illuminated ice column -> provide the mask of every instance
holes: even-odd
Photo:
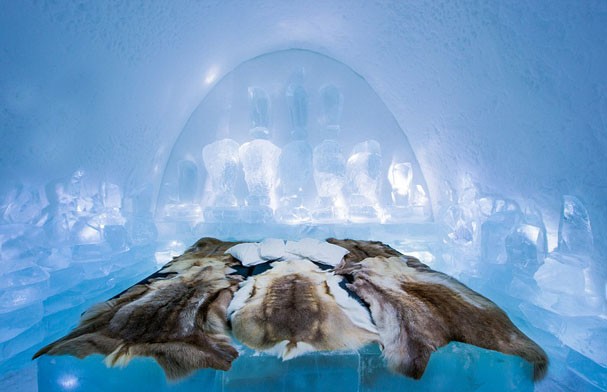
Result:
[[[165,206],[165,214],[167,218],[179,220],[195,220],[201,216],[201,207],[196,201],[196,197],[198,189],[198,167],[196,163],[188,158],[179,162],[178,169],[178,190],[176,200],[170,203]]]
[[[189,204],[195,203],[198,184],[198,166],[193,160],[183,160],[179,162],[178,175],[179,175],[178,182],[178,195],[180,203]]]
[[[280,196],[279,207],[276,212],[277,220],[289,223],[306,222],[310,219],[309,211],[303,204],[303,195],[312,173],[312,148],[306,140],[307,136],[308,100],[307,93],[301,84],[292,82],[287,89],[286,98],[291,120],[291,135],[293,140],[282,148],[279,163],[279,192]]]
[[[269,129],[270,111],[270,101],[266,92],[259,88],[254,87],[249,89],[251,108],[252,127],[249,132],[253,140],[242,145],[239,149],[239,155],[243,168],[249,194],[246,199],[246,207],[243,211],[245,221],[252,222],[265,222],[272,219],[272,206],[274,205],[277,177],[278,163],[281,150],[268,140],[270,133]]]
[[[347,175],[349,187],[351,193],[348,199],[349,215],[350,220],[356,222],[374,221],[379,218],[380,208],[378,198],[380,185],[382,160],[380,144],[374,140],[369,140],[355,145],[347,163]]]
[[[345,220],[347,213],[343,193],[343,188],[346,182],[346,161],[339,143],[332,139],[337,137],[340,131],[340,119],[343,102],[343,97],[340,91],[334,86],[327,86],[321,89],[322,118],[326,139],[314,148],[313,155],[313,173],[318,197],[317,205],[312,214],[314,220],[328,222]]]
[[[205,203],[207,206],[204,211],[205,220],[211,222],[232,222],[238,220],[239,212],[237,200],[235,194],[235,187],[240,171],[239,144],[231,139],[224,139],[212,143],[205,146],[202,151],[204,164],[209,177],[211,190],[209,198]]]

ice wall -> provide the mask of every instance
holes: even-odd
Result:
[[[299,47],[319,51],[348,64],[371,84],[405,130],[428,178],[432,194],[439,195],[444,180],[458,186],[466,173],[487,186],[510,196],[535,199],[545,212],[551,244],[555,244],[560,196],[573,193],[584,199],[592,216],[607,216],[604,151],[606,147],[605,118],[605,6],[604,2],[535,4],[361,2],[350,4],[329,1],[319,5],[263,1],[250,4],[215,2],[154,3],[132,2],[117,5],[86,1],[60,4],[43,1],[21,2],[2,2],[1,44],[3,124],[2,178],[33,181],[64,176],[81,166],[114,183],[132,183],[163,170],[171,146],[193,110],[219,78],[248,58],[277,49]],[[599,218],[594,221],[598,234],[607,230],[605,219]],[[604,254],[605,242],[600,235],[596,240]]]
[[[246,4],[235,2],[126,2],[119,4],[99,2],[0,1],[0,200],[4,218],[1,238],[13,263],[4,273],[19,271],[3,289],[24,285],[46,290],[61,279],[62,262],[74,255],[32,247],[45,230],[37,225],[40,210],[60,215],[65,203],[72,221],[112,218],[112,201],[107,212],[107,185],[116,184],[121,193],[120,218],[126,220],[107,238],[98,238],[111,265],[86,252],[96,247],[75,247],[84,253],[87,277],[73,273],[86,284],[73,293],[77,306],[67,313],[74,317],[85,304],[118,288],[110,282],[144,272],[130,270],[131,253],[155,238],[148,214],[161,193],[162,176],[170,165],[170,154],[193,112],[223,77],[244,61],[279,49],[298,48],[313,50],[341,61],[362,76],[395,117],[416,155],[432,196],[433,214],[446,224],[446,251],[416,245],[405,249],[433,258],[440,254],[443,269],[459,276],[475,288],[515,294],[512,304],[506,295],[500,305],[537,324],[561,378],[544,387],[574,388],[580,380],[591,379],[593,387],[605,389],[605,349],[591,342],[604,341],[605,320],[598,318],[607,249],[607,165],[603,159],[607,150],[607,80],[603,71],[607,68],[607,6],[604,2],[466,3],[361,1],[356,3],[328,2],[317,4],[262,1]],[[22,324],[2,333],[12,339],[3,345],[3,356],[23,351],[24,345],[44,339],[44,331],[37,326],[46,311],[59,313],[70,305],[63,302],[41,305],[39,297],[22,309]],[[79,200],[72,191],[56,193],[50,184],[71,184],[80,169],[90,181]],[[83,225],[87,239],[101,235],[100,226]],[[185,245],[169,242],[159,247],[168,256]],[[23,238],[23,224],[39,228]],[[59,329],[65,313],[50,321]],[[52,200],[53,195],[70,195],[67,201]],[[76,293],[88,290],[92,296],[83,299]],[[536,301],[526,300],[539,291],[543,295]],[[562,285],[561,276],[567,276],[573,285]],[[30,264],[44,256],[47,265]],[[385,227],[375,233],[386,236]]]

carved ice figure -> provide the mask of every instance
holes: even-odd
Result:
[[[378,218],[378,196],[380,185],[382,159],[381,152],[381,148],[378,142],[374,140],[368,140],[354,146],[352,153],[348,159],[347,164],[347,177],[351,192],[349,199],[349,209],[350,219],[355,220],[372,220]]]
[[[280,154],[280,149],[267,139],[270,137],[269,125],[270,119],[270,101],[268,95],[262,88],[253,87],[248,89],[251,108],[252,128],[248,131],[253,140],[240,146],[239,155],[243,168],[246,182],[249,193],[247,200],[247,206],[269,206],[273,197],[277,176],[278,161]]]
[[[269,206],[272,194],[275,189],[279,157],[282,150],[268,140],[260,139],[255,139],[242,145],[239,149],[239,154],[245,175],[245,179],[249,193],[247,200],[248,205],[254,206],[261,205]]]
[[[240,169],[239,144],[231,139],[221,139],[205,146],[202,152],[204,165],[211,181],[211,190],[212,194],[210,204],[211,206],[234,207],[238,205],[234,192]]]
[[[255,138],[268,138],[269,136],[271,104],[268,94],[263,89],[256,87],[251,87],[248,89],[251,107],[250,115],[251,127],[248,133]]]
[[[278,219],[284,222],[303,222],[309,220],[309,210],[303,206],[303,197],[304,189],[312,174],[312,149],[305,139],[307,135],[307,106],[308,100],[306,91],[300,83],[291,83],[286,92],[286,97],[291,119],[291,135],[294,140],[283,147],[279,161],[278,174],[280,181],[279,191],[280,195],[280,206],[276,213]]]
[[[342,189],[346,183],[346,160],[338,143],[333,140],[325,140],[313,149],[313,157],[314,179],[316,186],[317,194],[319,198],[319,206],[315,214],[315,218],[321,220],[330,220],[342,218],[343,212],[343,200]]]
[[[390,166],[388,172],[388,180],[392,188],[391,196],[394,206],[399,207],[407,207],[409,204],[410,189],[413,177],[413,172],[411,163],[407,162],[393,162]]]

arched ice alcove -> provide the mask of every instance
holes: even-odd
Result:
[[[162,179],[156,210],[157,218],[167,220],[189,220],[194,223],[221,221],[225,224],[247,221],[251,223],[280,222],[293,224],[409,222],[432,221],[431,200],[421,168],[404,132],[386,106],[363,78],[345,65],[324,55],[310,51],[293,49],[265,54],[242,63],[218,82],[193,112],[172,148]],[[251,187],[260,185],[247,178],[257,171],[268,172],[267,185],[268,206],[273,210],[266,218],[239,216],[251,208]],[[259,162],[248,163],[242,149],[255,140],[260,144]],[[221,210],[225,216],[213,216],[216,203],[232,210]],[[216,193],[226,192],[216,188],[231,187],[228,194],[217,197]],[[328,202],[337,211],[325,212]],[[227,204],[226,197],[234,199]]]
[[[166,218],[166,204],[176,204],[180,160],[189,159],[198,164],[198,196],[204,196],[207,184],[200,149],[226,131],[239,145],[249,141],[249,96],[240,95],[240,109],[221,124],[227,101],[219,92],[241,94],[250,87],[247,81],[226,87],[241,63],[294,47],[322,54],[328,67],[351,67],[329,83],[346,74],[361,82],[386,114],[378,117],[406,135],[395,144],[413,152],[432,204],[433,224],[397,225],[343,225],[336,234],[398,239],[402,250],[411,251],[491,298],[548,351],[552,364],[547,380],[528,390],[606,390],[605,304],[607,201],[607,83],[606,2],[478,2],[326,1],[321,3],[272,1],[244,2],[210,1],[153,2],[49,1],[0,1],[0,239],[1,245],[0,330],[2,389],[74,389],[87,379],[98,383],[129,379],[156,386],[165,382],[148,362],[118,374],[101,368],[97,360],[30,363],[34,349],[67,331],[86,307],[121,291],[181,250],[196,234],[211,234],[213,228]],[[442,369],[459,359],[459,367],[446,375],[450,387],[472,375],[508,388],[520,363],[477,350],[462,352],[457,347],[434,362]],[[347,93],[344,85],[343,152],[349,156],[355,143],[373,138],[374,128],[346,127],[348,109],[363,117],[367,110],[353,104],[362,96]],[[282,149],[286,143],[283,93],[292,65],[285,67],[276,84],[271,141]],[[195,138],[197,109],[209,104],[216,93],[217,120]],[[205,373],[191,382],[229,388],[248,368],[225,379]],[[306,73],[311,115],[323,73]],[[307,119],[311,147],[321,139],[316,117]],[[322,236],[330,225],[309,223],[307,234]],[[381,140],[383,164],[390,162],[392,145]],[[285,236],[299,236],[294,224],[279,228]],[[60,231],[51,217],[68,216]],[[247,192],[241,181],[239,197],[244,201]],[[487,366],[469,368],[467,360]]]

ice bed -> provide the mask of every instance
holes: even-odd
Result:
[[[0,3],[0,132],[0,386],[1,390],[47,391],[102,390],[329,390],[478,390],[607,391],[606,244],[603,234],[607,228],[606,99],[605,5],[601,4],[460,4],[373,2],[308,4],[183,2],[176,3],[30,2]],[[107,368],[98,354],[80,360],[69,356],[44,356],[32,361],[35,352],[71,331],[88,308],[117,295],[158,270],[204,236],[229,241],[259,242],[271,237],[287,240],[342,238],[380,241],[459,281],[501,307],[515,326],[547,352],[550,364],[545,379],[533,382],[533,366],[522,358],[454,341],[434,351],[421,380],[408,378],[388,369],[379,345],[370,344],[355,350],[310,353],[286,361],[241,345],[229,371],[204,369],[172,382],[153,359],[136,357],[124,368]]]

